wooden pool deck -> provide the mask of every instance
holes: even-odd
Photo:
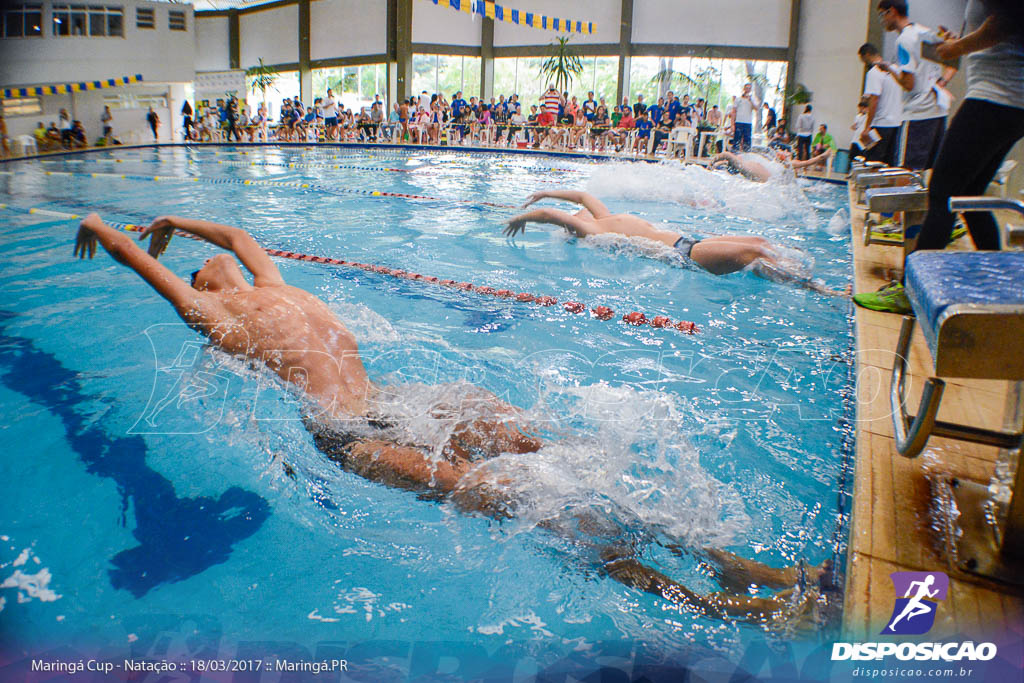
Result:
[[[923,639],[931,641],[966,633],[976,640],[986,634],[1010,633],[1024,626],[1024,597],[1004,586],[958,570],[940,549],[941,540],[932,529],[929,508],[932,500],[928,472],[940,472],[987,485],[994,471],[999,450],[993,447],[932,437],[925,452],[915,459],[902,458],[895,450],[889,404],[890,373],[902,316],[856,308],[857,388],[856,456],[842,636],[850,641],[877,641],[893,610],[894,596],[889,574],[895,571],[942,571],[950,576],[950,595],[938,608],[935,627]],[[948,379],[939,418],[994,429],[1003,427],[1004,414],[1010,409],[1010,382]],[[902,266],[902,248],[863,244],[864,214],[850,199],[856,292],[874,291],[889,280],[887,273]],[[911,348],[908,410],[915,413],[923,382],[931,373],[931,355],[918,327]],[[958,240],[956,249],[972,249],[969,238]]]

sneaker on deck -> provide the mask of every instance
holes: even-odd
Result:
[[[898,283],[892,283],[878,292],[857,294],[853,296],[854,302],[858,305],[871,310],[901,314],[909,314],[912,310],[903,286]]]

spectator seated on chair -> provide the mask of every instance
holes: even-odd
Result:
[[[52,149],[59,145],[59,131],[57,131],[55,139],[50,136],[47,129],[42,122],[38,122],[36,127],[33,132],[33,136],[35,140],[38,151],[44,151]],[[51,122],[51,126],[56,130],[56,128]]]
[[[832,135],[828,133],[826,124],[821,124],[812,142],[811,156],[819,158],[826,153],[828,154],[823,158],[826,159],[835,154],[837,146]],[[815,166],[822,169],[825,164],[825,160]]]
[[[80,120],[74,120],[72,124],[71,133],[71,143],[73,148],[83,148],[88,147],[88,142],[86,132]]]

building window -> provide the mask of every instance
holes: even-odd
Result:
[[[186,31],[185,11],[171,10],[169,13],[169,30]]]
[[[136,26],[140,29],[155,29],[155,17],[153,8],[136,8]]]
[[[23,116],[37,115],[42,114],[41,97],[29,97],[27,98],[13,98],[0,100],[0,112],[4,117]]]
[[[123,9],[119,7],[91,6],[78,5],[53,5],[53,35],[64,37],[70,36],[77,37],[91,36],[96,37],[123,37]]]
[[[103,99],[104,106],[108,106],[113,110],[146,110],[150,107],[155,109],[162,108],[167,108],[168,94],[145,94],[121,93],[117,94],[105,95]]]
[[[3,36],[8,38],[15,37],[37,37],[42,35],[41,27],[42,23],[42,13],[40,5],[15,4],[4,9],[0,21]]]
[[[479,95],[481,58],[459,56],[415,54],[413,58],[413,92],[419,93],[425,90],[430,94],[443,93],[449,100],[456,91],[462,91],[465,99]]]
[[[328,88],[332,89],[335,95],[346,107],[357,113],[362,109],[371,107],[377,96],[386,97],[386,64],[369,64],[357,66],[325,68],[312,70],[312,89],[314,97],[324,97]]]

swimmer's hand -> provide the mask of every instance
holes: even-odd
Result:
[[[94,230],[95,226],[103,223],[97,213],[91,213],[81,223],[76,238],[73,256],[82,259],[94,257],[98,240]]]
[[[512,238],[518,234],[524,232],[527,221],[521,217],[517,217],[510,220],[507,226],[502,233],[507,237]]]
[[[175,228],[172,221],[172,217],[166,216],[161,216],[156,219],[146,228],[141,233],[139,237],[139,241],[144,241],[147,237],[151,237],[148,251],[149,255],[156,259],[165,251],[169,244]]]
[[[538,201],[547,197],[548,196],[544,191],[539,191],[530,195],[525,203],[523,204],[521,208],[526,208]]]

